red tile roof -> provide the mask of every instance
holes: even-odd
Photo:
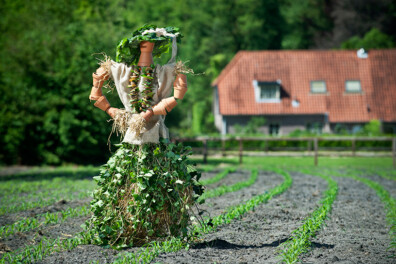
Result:
[[[315,51],[311,50],[289,51],[239,51],[213,83],[218,89],[220,114],[225,115],[317,114],[329,113],[329,122],[366,122],[372,119],[379,119],[385,121],[396,121],[396,49],[369,51],[366,59],[358,58],[356,51]],[[258,103],[255,99],[253,84],[253,80],[264,81],[272,81],[281,80],[282,89],[288,96],[282,97],[280,103]],[[310,82],[315,80],[322,80],[326,82],[327,94],[311,94],[310,89]],[[360,80],[362,93],[345,93],[345,80]],[[298,100],[300,104],[298,108],[292,106],[292,100]]]

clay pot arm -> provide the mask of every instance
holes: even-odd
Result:
[[[140,115],[147,121],[154,115],[154,113],[152,109],[148,109],[146,112],[142,112]]]
[[[96,71],[96,72],[92,74],[93,80],[93,85],[89,98],[91,100],[98,100],[102,95],[102,88],[104,81],[105,81],[109,78],[109,74],[106,69],[102,68],[104,67],[99,67]]]
[[[185,94],[187,91],[187,79],[186,75],[182,74],[177,74],[174,84],[174,97],[177,99],[183,99]]]
[[[110,106],[110,104],[105,96],[104,97],[103,95],[98,98],[97,102],[95,102],[94,106],[104,111],[108,114],[113,118],[118,110],[117,108],[114,108]]]
[[[170,97],[160,101],[157,105],[155,105],[152,109],[154,115],[165,115],[173,109],[177,104],[176,100],[174,97]]]

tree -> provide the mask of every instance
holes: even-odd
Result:
[[[334,25],[332,30],[325,38],[321,40],[321,48],[335,48],[340,47],[343,42],[355,36],[362,37],[373,28],[376,28],[382,32],[390,36],[395,35],[396,31],[395,30],[394,24],[396,17],[396,6],[393,0],[367,0],[363,1],[357,0],[339,0],[335,1],[333,0],[331,15]]]
[[[395,43],[392,38],[392,37],[387,35],[383,33],[379,30],[375,28],[374,28],[365,34],[363,38],[361,38],[357,36],[355,36],[342,43],[341,46],[342,49],[356,49],[363,48],[367,50],[370,49],[385,49],[395,47]]]
[[[285,35],[282,41],[282,48],[287,49],[307,49],[315,46],[315,38],[328,31],[332,28],[332,22],[328,11],[331,4],[324,0],[284,0],[281,7],[282,15],[286,20],[287,23]]]

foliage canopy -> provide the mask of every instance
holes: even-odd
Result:
[[[366,8],[357,1],[350,0],[334,1],[314,0],[310,1],[274,0],[197,0],[185,1],[171,0],[167,1],[83,0],[60,1],[52,0],[44,1],[4,0],[0,9],[1,20],[0,56],[2,60],[0,67],[0,134],[0,163],[42,164],[79,163],[103,163],[110,155],[106,143],[111,127],[104,121],[110,117],[90,104],[88,98],[92,79],[91,74],[98,67],[96,58],[101,51],[116,59],[116,44],[140,25],[148,23],[162,27],[169,25],[178,26],[185,36],[183,44],[178,46],[180,59],[189,61],[189,65],[195,72],[204,74],[189,77],[189,93],[166,118],[171,132],[183,136],[215,132],[211,105],[213,92],[210,83],[239,50],[327,48],[339,48],[341,43],[355,36],[361,38],[374,27],[388,36],[395,36],[396,5],[390,0],[369,0],[364,3],[371,8]],[[106,96],[114,107],[121,107],[117,94],[108,89]],[[160,63],[167,61],[167,55],[156,59]],[[167,40],[160,52],[167,51]],[[115,143],[119,142],[119,138],[113,137]],[[377,48],[376,44],[368,48]]]

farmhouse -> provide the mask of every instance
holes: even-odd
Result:
[[[376,119],[381,121],[383,131],[387,133],[396,133],[396,49],[382,50],[371,50],[367,52],[362,49],[358,51],[333,50],[243,51],[238,52],[213,83],[214,88],[214,110],[216,127],[224,134],[235,132],[236,125],[245,126],[252,117],[264,117],[265,125],[261,129],[264,134],[287,134],[297,129],[304,130],[316,129],[320,132],[336,132],[340,129],[345,129],[352,133],[358,131],[363,125],[371,120]]]

